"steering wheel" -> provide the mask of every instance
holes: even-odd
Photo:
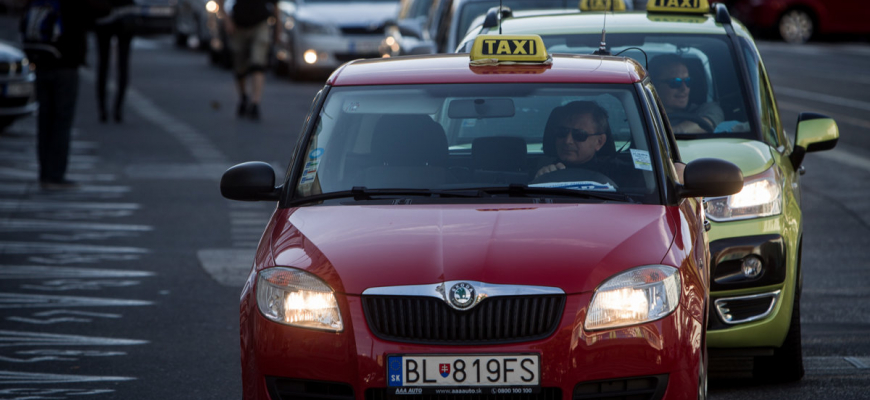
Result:
[[[699,125],[699,127],[708,133],[713,133],[715,128],[708,120],[694,113],[688,112],[670,112],[667,114],[672,126],[675,126],[682,122],[689,121],[693,122]]]
[[[547,173],[541,175],[535,178],[530,184],[557,182],[566,182],[589,181],[600,183],[606,183],[612,185],[615,189],[619,186],[609,177],[601,173],[587,169],[577,168],[567,168],[565,169],[560,169]]]

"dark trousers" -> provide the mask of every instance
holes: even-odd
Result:
[[[79,79],[77,68],[45,68],[41,67],[36,69],[36,90],[39,107],[37,125],[37,147],[39,166],[39,176],[41,182],[60,182],[64,180],[67,168],[70,148],[71,134],[77,100]]]
[[[99,110],[101,118],[105,117],[107,111],[106,106],[106,88],[111,57],[112,38],[117,36],[117,76],[116,95],[114,105],[115,117],[120,117],[124,98],[129,79],[129,63],[131,42],[133,35],[122,22],[117,21],[106,25],[97,25],[95,29],[98,46],[97,97]]]

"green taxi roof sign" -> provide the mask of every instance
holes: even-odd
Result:
[[[649,0],[647,4],[647,12],[652,13],[668,13],[691,14],[702,14],[710,12],[711,9],[708,0]]]
[[[474,42],[470,54],[471,63],[486,61],[493,63],[545,63],[550,59],[542,39],[539,35],[479,35]]]
[[[582,11],[626,11],[626,6],[624,0],[580,0],[579,5],[579,9]]]

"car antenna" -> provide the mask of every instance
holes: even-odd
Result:
[[[607,10],[604,13],[604,20],[602,29],[601,40],[600,44],[599,49],[592,53],[595,55],[608,56],[612,54],[607,50],[605,37],[606,33],[606,22]],[[611,13],[614,9],[614,0],[609,0],[611,7]]]
[[[501,23],[502,17],[502,9],[503,1],[499,0],[499,7],[497,15],[499,30],[499,35],[503,34],[502,33],[502,21]]]

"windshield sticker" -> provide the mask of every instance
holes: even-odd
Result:
[[[635,149],[630,149],[631,154],[633,161],[635,170],[636,169],[649,171],[653,171],[650,158],[648,151]]]
[[[321,148],[314,148],[309,154],[309,159],[314,160],[318,159],[319,158],[323,155],[325,149]]]
[[[557,188],[564,189],[568,189],[586,191],[616,192],[616,188],[612,184],[590,181],[576,181],[572,182],[552,182],[533,184],[527,186],[534,187]]]
[[[462,127],[465,128],[471,128],[476,126],[477,119],[463,119],[462,123]]]
[[[361,104],[357,101],[347,101],[345,104],[344,111],[350,113],[357,111]]]

